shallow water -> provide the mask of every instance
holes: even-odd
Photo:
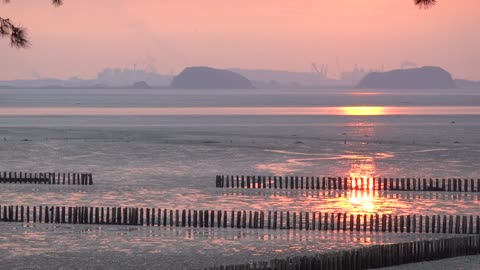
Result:
[[[440,143],[421,141],[429,135],[424,132],[415,137],[416,143],[402,141],[401,127],[373,126],[348,127],[353,135],[347,142],[329,137],[333,129],[340,133],[346,127],[330,127],[327,133],[316,127],[304,127],[301,135],[293,136],[275,134],[275,127],[268,130],[261,128],[240,130],[223,128],[221,132],[215,130],[152,128],[107,128],[92,130],[83,128],[53,129],[11,128],[3,129],[3,133],[9,135],[6,141],[1,142],[3,153],[10,153],[1,156],[2,170],[47,171],[88,171],[94,174],[95,186],[84,187],[23,185],[2,185],[0,203],[33,204],[164,207],[170,208],[241,209],[324,211],[373,212],[400,214],[420,214],[433,211],[452,213],[475,214],[479,205],[479,194],[386,192],[341,192],[274,190],[257,190],[215,189],[214,179],[215,174],[285,175],[299,175],[358,177],[399,177],[478,178],[479,145],[475,143],[476,137],[462,137],[467,143],[457,144],[447,141],[458,134],[454,131],[443,133]],[[379,143],[373,135],[383,133],[392,138]],[[317,133],[319,138],[302,135]],[[468,202],[459,209],[458,201]],[[444,128],[434,126],[433,133]],[[387,130],[395,131],[392,135],[387,134]],[[32,141],[21,141],[25,137]],[[361,134],[374,134],[366,137]]]
[[[187,269],[225,264],[237,264],[258,261],[267,261],[274,258],[330,252],[348,248],[355,248],[384,243],[406,242],[422,239],[437,239],[443,237],[452,237],[447,235],[369,233],[302,231],[243,230],[229,229],[211,229],[199,228],[195,229],[141,228],[126,226],[107,226],[103,227],[79,225],[55,225],[37,224],[33,227],[0,224],[0,260],[6,269],[15,268],[21,265],[25,268],[50,269],[59,267],[63,269],[89,269],[93,268],[110,269]]]
[[[451,111],[445,115],[379,115],[373,116],[329,115],[211,115],[116,116],[98,115],[83,116],[51,115],[34,116],[18,115],[0,116],[0,171],[40,172],[45,171],[76,172],[86,171],[94,174],[95,186],[0,185],[0,204],[50,205],[124,206],[198,209],[308,211],[362,213],[479,215],[480,193],[384,192],[351,192],[215,189],[216,174],[249,175],[289,175],[363,177],[480,178],[480,117],[475,115],[462,115]],[[345,234],[307,233],[297,237],[276,235],[272,232],[222,230],[200,231],[128,228],[84,226],[60,226],[56,228],[40,225],[30,228],[9,224],[0,224],[0,237],[7,266],[24,260],[27,267],[35,264],[35,260],[44,263],[45,267],[76,268],[77,264],[104,268],[119,258],[126,265],[144,264],[145,268],[156,268],[165,260],[180,269],[190,267],[203,257],[207,258],[205,266],[221,263],[234,263],[286,255],[352,247],[368,242],[385,243],[419,235],[393,235],[352,237]],[[124,90],[35,90],[0,90],[0,107],[43,108],[57,108],[72,106],[79,108],[176,107],[215,107],[350,106],[354,105],[377,106],[479,106],[479,92],[461,90],[458,95],[441,90],[420,94],[409,91],[400,94],[390,91],[367,93],[350,90],[316,92],[312,90],[271,92],[225,92],[211,91],[161,92],[150,90],[128,93]],[[186,262],[185,257],[193,258]]]

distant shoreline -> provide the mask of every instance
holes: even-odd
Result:
[[[0,89],[52,89],[67,90],[72,89],[76,90],[83,89],[121,89],[142,90],[146,89],[169,90],[218,90],[220,91],[224,89],[184,89],[174,88],[170,86],[150,86],[147,88],[138,88],[130,86],[55,86],[20,86],[0,85]],[[354,89],[354,85],[313,85],[309,86],[305,85],[305,86],[280,87],[276,88],[266,87],[258,87],[253,90],[284,90],[289,89],[293,90],[298,89]],[[253,89],[237,89],[240,90],[251,90]],[[227,90],[232,90],[231,88]]]

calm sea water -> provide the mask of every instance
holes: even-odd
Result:
[[[329,192],[221,190],[214,188],[214,175],[219,174],[347,176],[358,177],[397,177],[480,178],[480,90],[431,90],[420,93],[410,90],[387,91],[329,90],[200,90],[196,91],[75,89],[66,90],[4,89],[0,91],[0,171],[93,171],[96,184],[91,187],[0,185],[0,204],[122,206],[211,209],[319,211],[362,213],[423,214],[479,214],[479,194],[384,192]],[[361,237],[338,237],[317,235],[287,239],[277,236],[266,242],[264,236],[247,237],[239,246],[225,236],[199,241],[209,247],[202,255],[199,246],[182,232],[140,232],[93,230],[85,234],[78,230],[70,233],[78,236],[69,254],[78,262],[83,253],[105,252],[106,247],[111,248],[116,259],[138,253],[153,254],[163,238],[174,244],[161,246],[168,256],[163,259],[174,261],[177,255],[207,256],[218,264],[218,253],[234,254],[225,261],[234,261],[245,256],[284,256],[293,252],[314,252],[331,247],[345,247],[345,243],[357,244],[401,240],[368,235],[368,242]],[[16,243],[3,248],[10,249],[10,263],[25,259],[18,250],[35,255],[59,253],[58,249],[43,248],[36,239],[65,243],[73,240],[68,235],[69,229],[37,226],[33,228],[16,228],[9,225],[0,228],[0,239]],[[276,243],[280,251],[264,247],[265,243]],[[118,239],[131,239],[136,245],[130,245]],[[319,241],[323,237],[332,237],[330,241]],[[87,245],[93,239],[97,247]]]

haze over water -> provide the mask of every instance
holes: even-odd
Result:
[[[476,115],[480,113],[480,93],[475,90],[456,90],[454,94],[449,90],[430,90],[420,93],[416,90],[363,91],[347,89],[343,90],[195,90],[162,90],[70,89],[58,90],[20,89],[10,90],[0,90],[3,98],[0,102],[0,116],[144,116],[217,115],[215,116],[252,115],[350,115],[354,116],[393,115]]]

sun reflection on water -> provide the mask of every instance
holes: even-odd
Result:
[[[387,151],[377,151],[367,143],[377,138],[376,123],[365,119],[361,121],[357,120],[347,124],[348,130],[344,135],[349,138],[354,138],[353,143],[344,143],[341,148],[316,151],[310,152],[302,149],[286,150],[278,150],[266,149],[265,151],[274,154],[278,154],[278,159],[256,164],[256,169],[269,172],[274,175],[301,175],[310,170],[313,175],[322,177],[327,175],[341,177],[343,181],[347,177],[347,185],[352,189],[339,191],[328,190],[330,191],[316,190],[314,194],[302,191],[288,191],[295,193],[300,192],[306,196],[301,201],[297,197],[283,196],[274,196],[279,207],[290,205],[300,202],[314,211],[325,212],[340,212],[354,214],[369,214],[378,213],[389,214],[400,208],[409,208],[406,204],[396,197],[385,197],[382,191],[377,190],[379,176],[389,172],[382,170],[377,170],[377,163],[384,164],[384,160],[395,157],[394,153]],[[350,109],[345,108],[345,113],[361,115],[380,114],[385,110],[380,107],[350,107]],[[324,171],[326,166],[328,173]]]
[[[368,157],[360,162],[362,163],[355,163],[351,165],[351,169],[348,173],[349,177],[353,180],[352,183],[352,188],[357,189],[357,188],[363,190],[373,191],[373,183],[372,179],[375,174],[375,165],[374,161],[372,157]],[[357,181],[354,180],[357,179]]]
[[[345,208],[350,208],[352,207],[358,211],[370,213],[375,212],[378,210],[374,200],[375,191],[373,189],[373,181],[367,181],[367,179],[373,180],[372,179],[376,169],[374,161],[372,157],[369,157],[360,163],[353,163],[351,166],[351,170],[347,173],[352,181],[352,188],[361,190],[363,191],[352,190],[348,202],[350,205]]]
[[[356,106],[352,107],[342,107],[341,110],[343,115],[358,116],[369,116],[380,115],[384,115],[388,113],[386,108],[385,107],[365,106]]]
[[[375,158],[388,157],[388,153],[364,154],[362,155],[358,153],[359,158],[354,158],[347,173],[346,173],[351,180],[351,184],[352,190],[349,195],[348,201],[345,201],[345,208],[355,210],[356,212],[371,213],[379,211],[379,204],[375,204],[375,191],[374,189],[373,178],[376,174],[376,167]],[[347,112],[354,114],[368,115],[377,114],[383,114],[384,112],[383,108],[379,107],[356,107]],[[375,135],[375,125],[369,124],[371,125],[361,125],[357,126],[358,130],[356,130],[371,137]]]

